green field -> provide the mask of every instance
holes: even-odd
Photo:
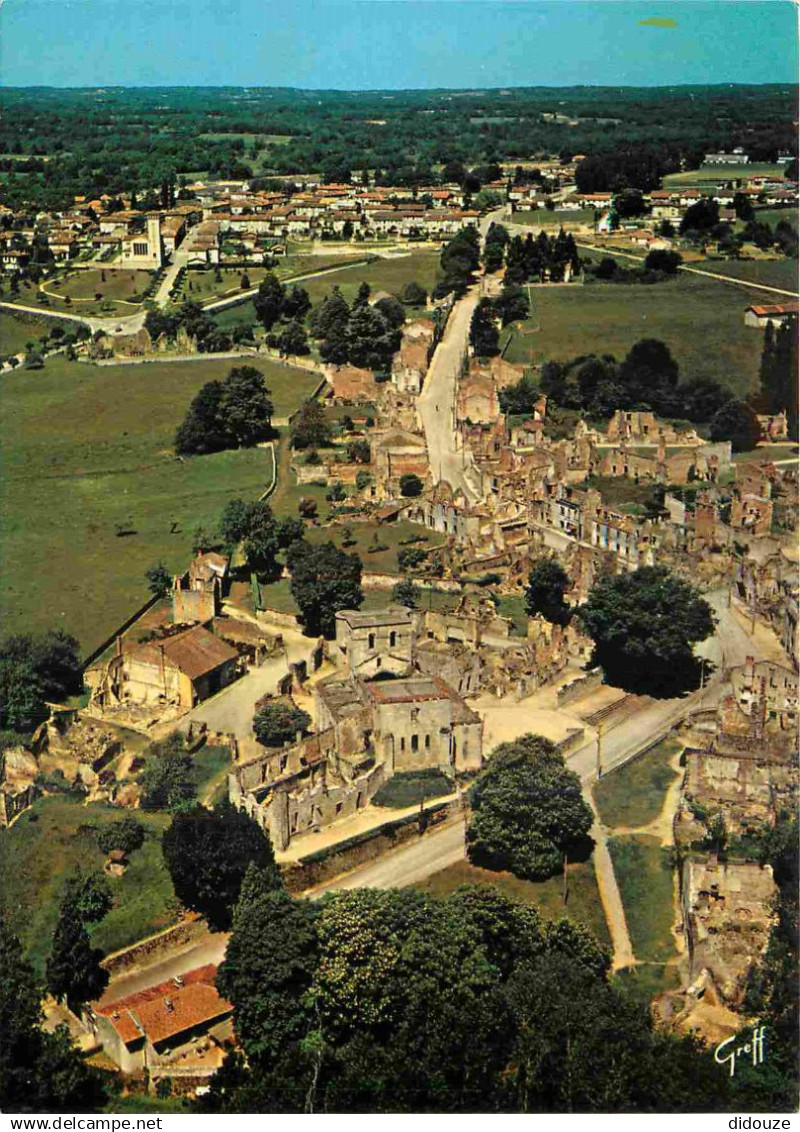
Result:
[[[533,210],[519,210],[514,212],[511,218],[510,224],[528,225],[540,227],[563,227],[568,231],[570,227],[594,225],[595,209],[557,209],[553,211],[546,209],[535,209]]]
[[[421,251],[393,259],[379,258],[369,264],[347,267],[303,282],[302,286],[308,291],[312,304],[316,305],[332,291],[337,285],[349,303],[355,298],[358,288],[363,281],[368,282],[373,292],[383,290],[397,295],[410,281],[416,281],[429,292],[438,278],[439,262],[439,252]],[[225,327],[241,322],[253,323],[257,321],[251,301],[224,311],[215,317],[220,326]],[[318,271],[325,263],[325,257],[313,257],[320,260]]]
[[[738,179],[744,179],[754,176],[767,176],[782,180],[784,176],[784,167],[776,164],[764,163],[749,163],[742,165],[703,165],[698,169],[665,175],[662,180],[662,188],[665,189],[714,185]]]
[[[639,960],[663,962],[675,956],[675,947],[671,929],[677,915],[673,905],[673,873],[662,865],[663,857],[659,839],[645,835],[625,835],[609,839],[608,843],[623,904],[634,953]]]
[[[217,272],[212,268],[187,270],[182,277],[179,291],[172,296],[173,301],[187,300],[199,303],[212,299],[226,297],[241,290],[240,282],[243,276],[247,276],[251,287],[257,286],[266,274],[266,269],[259,266],[230,268],[220,267],[219,274],[221,278],[217,281]]]
[[[22,312],[16,313],[0,308],[0,356],[4,357],[24,351],[27,343],[31,341],[35,342],[48,335],[53,328],[59,325],[66,329],[71,325],[67,322],[32,315]]]
[[[755,219],[760,222],[769,224],[773,227],[782,220],[788,220],[797,232],[800,222],[800,217],[797,206],[791,206],[789,207],[757,207],[755,210]]]
[[[74,270],[45,281],[41,294],[46,294],[49,307],[79,315],[134,314],[152,280],[152,273],[144,270],[90,268],[85,270]],[[100,300],[95,299],[96,294],[103,296]]]
[[[680,366],[681,381],[710,377],[728,386],[737,394],[744,395],[757,385],[763,335],[744,325],[744,310],[754,300],[751,293],[713,281],[683,274],[663,284],[603,284],[568,287],[538,288],[532,292],[533,313],[520,332],[515,331],[504,357],[511,362],[537,365],[549,359],[566,360],[591,352],[613,354],[620,361],[635,342],[646,337],[660,338],[668,345]]]
[[[401,809],[416,805],[423,801],[446,796],[455,792],[455,786],[453,781],[436,768],[430,768],[417,771],[403,772],[394,774],[388,783],[384,784],[373,797],[372,804],[392,809]]]
[[[464,860],[448,867],[413,886],[438,896],[443,896],[463,885],[475,884],[495,887],[512,900],[535,906],[544,918],[554,920],[567,917],[588,927],[603,946],[609,947],[610,938],[595,878],[591,857],[587,862],[578,862],[568,865],[568,897],[566,907],[563,901],[563,881],[560,875],[541,882],[522,880],[509,873],[492,871],[475,867]]]
[[[220,267],[219,272],[221,279],[217,280],[217,271],[213,268],[191,269],[184,274],[177,299],[204,303],[214,299],[227,297],[241,290],[240,282],[243,275],[248,276],[251,287],[256,287],[265,276],[267,269],[259,265],[230,267]],[[357,257],[345,255],[315,255],[307,254],[291,254],[278,258],[271,270],[281,279],[290,279],[295,276],[318,271],[348,263]]]
[[[271,473],[271,460],[262,449],[239,450],[177,461],[172,452],[173,435],[196,391],[208,380],[225,376],[232,362],[218,361],[99,367],[58,359],[51,359],[42,371],[20,371],[5,375],[0,390],[0,438],[3,442],[4,497],[0,528],[4,552],[0,558],[0,608],[7,632],[62,627],[75,634],[87,655],[148,598],[144,570],[162,559],[171,571],[183,567],[191,551],[192,534],[198,526],[213,527],[227,500],[239,496],[252,499],[262,492]],[[315,375],[259,359],[279,416],[297,407],[319,382]],[[117,524],[132,534],[118,535]]]
[[[798,283],[798,261],[794,259],[762,260],[716,260],[712,258],[706,258],[703,263],[696,265],[709,271],[725,275],[733,278],[791,291],[797,294],[800,290]],[[742,289],[740,293],[745,300],[745,306],[751,303],[765,303],[782,302],[781,296],[777,295],[771,298],[768,293]]]
[[[668,738],[652,748],[644,755],[611,772],[593,787],[593,792],[601,820],[606,827],[637,827],[645,825],[654,820],[661,812],[669,786],[675,781],[676,773],[669,765],[680,745]]]
[[[38,970],[42,971],[50,946],[64,882],[74,868],[101,869],[106,856],[97,845],[97,829],[118,819],[125,813],[117,807],[99,803],[87,804],[63,794],[41,798],[9,829],[0,831],[0,907]],[[115,951],[176,921],[177,909],[171,881],[161,854],[160,835],[170,820],[168,815],[137,812],[136,817],[148,830],[143,847],[131,854],[129,867],[121,878],[109,878],[116,899],[112,911],[91,931],[94,944],[107,952]]]
[[[328,527],[309,527],[306,537],[312,543],[332,541],[350,554],[356,553],[361,557],[365,571],[397,574],[399,570],[397,555],[404,541],[416,537],[425,540],[412,545],[425,549],[440,545],[443,540],[440,534],[427,530],[419,525],[402,520],[393,523],[353,522],[351,526],[353,545],[342,547],[342,526]],[[348,519],[344,516],[341,521],[345,525]],[[375,550],[376,542],[383,549]]]

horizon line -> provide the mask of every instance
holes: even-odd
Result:
[[[482,94],[509,91],[542,90],[602,90],[606,91],[733,88],[800,87],[800,80],[760,82],[722,81],[714,83],[673,83],[631,84],[581,83],[555,84],[506,84],[484,87],[471,84],[461,87],[454,86],[360,87],[324,87],[291,85],[263,86],[250,83],[187,84],[183,83],[92,83],[81,85],[47,83],[25,84],[7,84],[0,81],[0,90],[48,90],[71,91],[136,90],[227,90],[286,91],[310,93],[382,94],[453,92]]]

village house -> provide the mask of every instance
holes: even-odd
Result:
[[[763,329],[769,324],[776,328],[780,327],[793,316],[797,316],[800,309],[800,305],[796,300],[784,303],[768,305],[753,304],[747,307],[744,316],[744,322],[746,326]]]
[[[400,606],[392,606],[380,611],[340,611],[335,615],[336,631],[336,642],[332,647],[338,663],[347,667],[351,675],[366,678],[374,677],[381,673],[399,674],[408,671],[411,666],[415,640],[415,629],[413,619],[407,608]]]
[[[84,1024],[110,1059],[125,1075],[140,1076],[147,1071],[152,1079],[190,1070],[195,1077],[210,1077],[222,1063],[225,1044],[233,1038],[232,1005],[220,995],[215,986],[217,967],[206,965],[119,999],[106,1003],[93,1002],[85,1013]]]
[[[93,689],[92,702],[102,709],[128,704],[143,704],[188,710],[232,682],[238,673],[239,657],[237,650],[218,638],[201,624],[191,629],[123,648],[121,640],[113,657],[103,664],[87,671],[87,681]]]

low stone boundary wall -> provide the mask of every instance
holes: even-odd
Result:
[[[317,886],[333,879],[379,857],[391,849],[419,837],[419,814],[415,812],[360,834],[301,859],[296,863],[282,866],[281,872],[288,891],[295,894]],[[425,809],[426,829],[442,824],[458,810],[457,802],[444,802],[439,805],[434,805]]]
[[[585,730],[582,728],[569,728],[566,736],[556,744],[556,748],[560,754],[566,757],[582,746],[585,739]]]
[[[256,611],[255,615],[258,621],[265,623],[265,624],[297,629],[298,625],[297,616],[293,613],[289,613],[269,608]]]
[[[561,707],[571,703],[603,685],[603,671],[598,668],[578,677],[558,690],[557,695],[557,705]]]
[[[191,914],[185,919],[157,934],[136,942],[127,948],[106,956],[101,965],[114,977],[141,964],[146,960],[152,960],[161,950],[172,952],[177,948],[191,943],[205,934],[208,929],[205,921]]]

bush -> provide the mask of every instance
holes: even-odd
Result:
[[[98,834],[98,845],[103,852],[108,853],[118,849],[128,854],[141,847],[145,838],[145,829],[133,816],[127,816],[121,819],[101,828]]]

